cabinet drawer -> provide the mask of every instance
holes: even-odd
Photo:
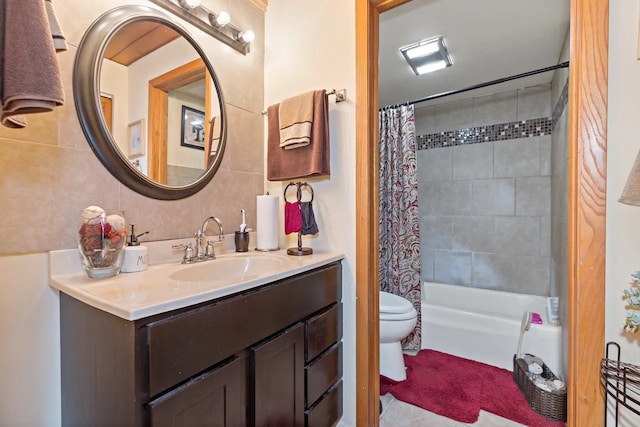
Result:
[[[338,342],[328,351],[310,365],[305,367],[306,389],[306,407],[310,407],[335,383],[342,377],[342,343]]]
[[[149,371],[149,395],[153,397],[201,372],[252,345],[278,332],[340,300],[341,265],[334,264],[307,273],[279,281],[252,292],[221,299],[158,321],[147,324]]]
[[[318,315],[313,317],[307,321],[305,326],[306,338],[306,346],[305,357],[306,363],[312,360],[317,356],[342,338],[341,303],[337,303],[329,309]]]
[[[326,427],[335,425],[342,415],[343,411],[343,400],[342,381],[340,381],[331,388],[331,389],[319,402],[310,409],[305,412],[305,425],[308,427]]]

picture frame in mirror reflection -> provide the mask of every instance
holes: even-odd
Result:
[[[139,120],[135,121],[128,124],[127,141],[127,158],[132,159],[137,158],[145,155],[146,142],[145,133],[144,118]]]
[[[184,105],[182,105],[181,124],[181,138],[180,145],[185,147],[204,150],[205,146],[205,127],[204,112]]]

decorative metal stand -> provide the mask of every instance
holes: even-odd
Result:
[[[606,346],[605,358],[601,362],[601,382],[607,394],[615,399],[615,426],[618,426],[619,410],[620,405],[625,407],[636,415],[640,415],[640,367],[629,363],[620,362],[620,346],[614,342],[608,342]],[[604,425],[607,426],[608,399],[605,399]],[[615,348],[617,354],[615,360],[610,359],[609,354],[611,348]]]
[[[296,199],[299,204],[302,200],[302,191],[305,186],[311,194],[311,198],[309,202],[313,202],[314,198],[314,194],[313,189],[307,182],[296,182],[298,183],[290,182],[285,188],[284,193],[284,197],[285,203],[287,200],[287,191],[291,186],[295,186],[297,190],[296,195]],[[297,247],[287,249],[287,254],[290,255],[300,256],[309,255],[313,253],[313,249],[308,247],[302,247],[302,230],[298,231],[298,236]]]

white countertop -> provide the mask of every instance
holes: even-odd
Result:
[[[127,320],[134,320],[230,295],[311,270],[344,258],[343,254],[336,252],[318,252],[305,256],[291,256],[286,254],[286,249],[268,252],[250,251],[245,253],[223,252],[216,259],[193,264],[181,264],[182,251],[171,251],[171,244],[182,243],[189,240],[181,240],[144,243],[149,249],[149,267],[145,271],[133,273],[122,273],[110,278],[97,280],[88,278],[81,268],[79,255],[77,249],[53,251],[49,252],[50,264],[50,286],[92,306]],[[220,266],[235,265],[231,258],[248,258],[259,266],[263,264],[270,266],[266,268],[259,267],[246,275],[236,274],[231,278],[225,278]],[[209,269],[216,273],[207,275]],[[181,270],[192,269],[191,272]],[[189,279],[196,276],[197,280]]]

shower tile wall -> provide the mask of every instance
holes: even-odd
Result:
[[[442,104],[416,110],[416,133],[419,137],[418,166],[421,225],[422,276],[429,281],[542,295],[549,295],[551,280],[551,96],[550,85],[512,91]]]
[[[562,323],[567,325],[566,311],[568,272],[568,192],[568,111],[567,107],[568,95],[568,69],[557,70],[552,81],[551,97],[552,103],[555,107],[553,113],[553,140],[551,160],[552,189],[551,198],[551,235],[553,236],[551,244],[551,288],[550,295],[561,297],[561,305],[560,310]],[[569,61],[569,36],[565,40],[560,61]],[[567,354],[566,350],[562,353]]]

